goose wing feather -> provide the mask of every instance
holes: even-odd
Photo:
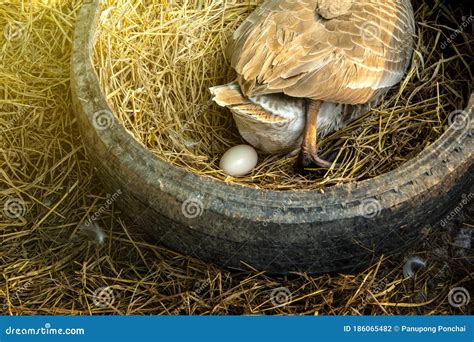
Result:
[[[350,104],[361,104],[372,100],[380,91],[396,84],[402,79],[410,62],[415,28],[412,5],[409,0],[349,0],[351,4],[339,13],[328,15],[328,8],[323,7],[325,0],[267,0],[248,17],[234,34],[231,46],[232,56],[232,67],[236,70],[242,90],[246,96],[255,96],[276,93],[284,93],[293,97],[304,97],[316,100]]]

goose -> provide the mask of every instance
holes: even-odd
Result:
[[[317,140],[340,129],[378,104],[392,87],[402,80],[409,66],[414,48],[415,22],[413,10],[410,0],[267,0],[246,18],[232,36],[228,49],[230,64],[237,78],[231,83],[210,88],[213,100],[220,106],[230,109],[240,134],[245,140],[263,153],[299,155],[299,164],[303,167],[308,167],[313,163],[322,168],[330,168],[333,164],[318,156]]]

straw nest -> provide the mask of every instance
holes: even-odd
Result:
[[[137,140],[162,159],[197,174],[228,182],[271,190],[308,189],[371,178],[394,169],[416,156],[438,138],[446,129],[450,112],[463,108],[471,91],[472,45],[473,37],[465,31],[451,44],[444,42],[458,27],[457,16],[420,1],[416,6],[417,42],[411,68],[402,84],[394,88],[382,104],[346,128],[321,141],[320,149],[326,156],[337,155],[341,167],[327,171],[320,170],[304,176],[293,170],[295,159],[278,156],[261,156],[259,164],[252,174],[243,178],[227,177],[219,168],[219,159],[227,149],[243,142],[234,124],[230,112],[213,104],[208,88],[230,81],[229,65],[225,53],[229,38],[238,26],[261,1],[208,1],[198,0],[169,2],[154,0],[112,1],[105,1],[96,43],[95,62],[103,90],[112,108],[123,124]]]
[[[274,278],[243,264],[243,271],[224,270],[151,244],[131,226],[124,223],[114,205],[108,201],[115,196],[104,193],[85,154],[69,97],[69,68],[72,31],[81,1],[73,0],[56,1],[33,1],[0,3],[0,85],[0,280],[0,314],[290,314],[451,314],[470,313],[467,305],[456,307],[449,304],[448,295],[454,287],[465,287],[473,295],[472,282],[474,278],[472,248],[473,208],[460,203],[453,217],[442,227],[426,227],[422,242],[407,254],[377,259],[365,270],[351,274],[309,276],[304,274]],[[410,279],[405,279],[402,272],[405,256],[419,255],[427,263]],[[275,306],[272,295],[283,287],[291,291],[287,301]],[[452,14],[453,20],[466,14],[457,11]],[[83,224],[93,216],[96,220],[89,226]]]

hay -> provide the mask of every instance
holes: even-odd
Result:
[[[462,214],[453,218],[445,227],[426,227],[422,242],[409,252],[423,258],[428,265],[412,279],[404,279],[402,273],[405,254],[374,260],[371,266],[359,273],[312,276],[301,274],[277,278],[243,265],[244,271],[224,270],[147,242],[146,238],[124,223],[115,206],[106,206],[108,198],[94,174],[85,152],[71,107],[69,92],[69,65],[72,32],[80,1],[65,0],[61,1],[31,1],[0,3],[0,29],[8,24],[21,28],[19,38],[6,41],[0,30],[0,80],[0,217],[0,314],[14,315],[63,314],[69,315],[94,314],[360,314],[450,314],[469,313],[467,306],[456,308],[449,305],[447,297],[451,288],[458,286],[469,288],[474,277],[472,249],[458,247],[457,238],[462,231],[469,233],[474,228],[473,209],[465,206]],[[276,307],[271,300],[271,293],[282,286],[291,291],[291,304]],[[84,223],[101,212],[96,222],[107,237],[100,245],[101,237],[89,238]],[[94,294],[104,288],[112,289],[110,305],[98,301]]]
[[[394,88],[382,104],[344,129],[321,141],[320,150],[325,152],[326,156],[337,155],[341,167],[327,171],[318,170],[309,175],[298,174],[293,167],[295,159],[278,156],[262,156],[258,166],[250,176],[242,178],[227,177],[219,168],[219,159],[228,148],[243,142],[237,131],[230,112],[211,103],[208,87],[229,82],[229,66],[224,53],[229,37],[242,21],[262,1],[206,1],[200,0],[167,2],[157,1],[111,1],[105,1],[95,49],[95,62],[103,90],[112,108],[126,128],[141,142],[161,159],[195,173],[223,181],[271,190],[310,189],[371,178],[395,169],[417,155],[442,135],[447,126],[449,113],[463,108],[472,89],[472,37],[465,31],[458,36],[454,43],[441,50],[440,45],[457,28],[459,15],[448,10],[422,2],[418,2],[416,14],[418,38],[411,68],[402,84]]]

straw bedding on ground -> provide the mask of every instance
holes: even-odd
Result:
[[[228,148],[244,142],[239,135],[229,111],[212,103],[208,88],[231,81],[232,77],[225,52],[230,37],[237,27],[261,1],[207,1],[199,0],[166,2],[158,1],[110,1],[105,1],[97,38],[95,60],[102,87],[112,109],[134,137],[163,160],[198,174],[223,181],[272,190],[306,190],[370,178],[395,169],[417,155],[441,136],[450,122],[450,112],[464,108],[472,89],[472,37],[464,30],[451,45],[444,42],[459,25],[460,10],[453,11],[420,1],[416,4],[417,35],[416,52],[406,78],[401,84],[393,89],[382,104],[346,128],[321,141],[320,150],[328,156],[337,157],[341,165],[326,172],[319,170],[303,176],[293,169],[295,159],[261,155],[259,164],[252,174],[243,178],[227,177],[219,168],[219,159]]]
[[[71,0],[55,1],[36,1],[0,2],[0,28],[8,28],[0,32],[0,85],[0,269],[0,314],[305,314],[454,314],[469,313],[467,305],[456,309],[448,303],[448,292],[454,287],[466,287],[473,295],[472,283],[473,277],[471,239],[474,226],[472,205],[457,204],[462,209],[444,226],[425,227],[422,241],[406,254],[376,259],[364,270],[350,274],[318,275],[295,274],[287,277],[271,277],[246,265],[242,265],[243,270],[225,270],[149,243],[136,227],[125,224],[120,213],[108,201],[113,195],[104,193],[87,158],[71,108],[69,92],[69,62],[72,32],[80,2]],[[413,279],[404,279],[402,272],[405,257],[416,254],[425,260],[426,267],[419,269]],[[276,307],[271,300],[272,292],[282,287],[287,288],[291,294],[288,304]],[[92,230],[84,224],[91,216],[95,218]],[[99,299],[93,295],[104,288],[108,288]],[[97,237],[98,228],[104,234]],[[474,189],[465,189],[466,195]]]

